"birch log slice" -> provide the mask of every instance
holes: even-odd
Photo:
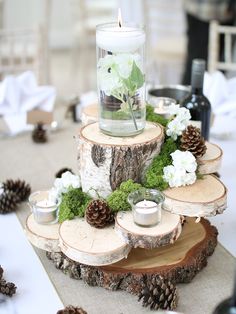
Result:
[[[126,258],[130,250],[130,246],[125,243],[125,241],[119,238],[114,229],[114,226],[110,226],[103,229],[97,229],[91,226],[87,223],[85,219],[73,219],[75,220],[67,221],[63,222],[60,228],[59,233],[59,241],[62,252],[68,257],[74,261],[89,265],[98,266],[111,264],[116,262],[124,258]]]
[[[98,120],[98,104],[96,103],[89,105],[82,110],[81,119],[83,125],[85,125],[99,121]]]
[[[207,142],[206,141],[207,150],[205,154],[200,158],[198,160],[199,167],[198,170],[201,174],[209,174],[214,173],[219,171],[221,165],[223,152],[222,151],[220,147],[214,144]]]
[[[179,215],[172,214],[166,211],[162,211],[162,216],[161,221],[158,225],[151,227],[143,227],[139,226],[134,223],[133,218],[132,212],[122,212],[118,213],[116,219],[115,228],[117,232],[126,243],[135,248],[138,247],[142,248],[151,249],[158,247],[163,246],[174,243],[178,238],[180,234],[182,229],[181,224],[181,220]]]
[[[176,214],[192,217],[200,217],[213,216],[217,214],[221,214],[225,210],[227,206],[227,191],[225,186],[219,179],[212,175],[206,175],[201,179],[197,180],[193,185],[175,188],[170,188],[164,191],[165,198],[164,205],[164,209]]]
[[[160,275],[176,283],[185,283],[190,282],[199,271],[207,265],[207,260],[208,256],[212,255],[217,243],[217,229],[213,226],[205,219],[201,219],[200,223],[195,223],[195,218],[187,218],[181,234],[177,241],[173,244],[150,250],[139,248],[132,249],[127,258],[109,266],[95,267],[89,266],[75,262],[69,259],[62,253],[48,253],[47,256],[55,263],[56,267],[60,269],[74,278],[83,280],[90,285],[94,286],[98,285],[107,289],[114,290],[121,289],[135,294],[140,292],[142,288],[141,282],[144,275],[149,277]]]
[[[38,224],[35,220],[33,214],[32,214],[30,215],[29,215],[26,221],[25,231],[28,239],[32,244],[38,248],[42,249],[49,252],[59,252],[61,251],[59,245],[59,224],[50,224],[46,225],[42,224]]]
[[[164,138],[164,132],[162,127],[158,124],[147,122],[145,129],[141,134],[131,137],[112,137],[104,134],[100,131],[98,123],[95,123],[84,126],[80,131],[79,150],[79,169],[83,191],[88,192],[93,196],[95,196],[94,189],[103,197],[106,197],[124,181],[131,179],[137,182],[140,182],[144,172],[154,157],[159,154]]]

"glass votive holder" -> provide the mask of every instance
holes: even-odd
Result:
[[[161,215],[162,205],[164,201],[164,196],[159,190],[142,188],[129,194],[128,201],[132,207],[133,219],[136,224],[143,227],[151,227],[157,225],[161,220]]]
[[[174,104],[176,105],[177,104],[175,99],[167,97],[152,97],[152,99],[151,103],[154,108],[154,112],[159,115],[167,119],[171,118],[171,115],[168,110],[171,105]]]
[[[57,203],[50,200],[49,199],[49,191],[39,191],[32,193],[29,197],[29,205],[34,216],[35,221],[40,224],[52,224],[57,222],[58,218],[58,205]]]

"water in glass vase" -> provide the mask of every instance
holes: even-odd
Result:
[[[98,26],[96,39],[97,45],[97,75],[99,102],[99,125],[102,132],[112,136],[132,136],[141,133],[145,126],[146,117],[145,100],[145,76],[143,63],[143,59],[145,38],[145,34],[142,29],[133,27],[118,27],[116,23],[111,24],[106,24]]]

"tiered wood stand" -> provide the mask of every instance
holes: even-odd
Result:
[[[84,219],[76,219],[53,225],[38,225],[31,214],[28,218],[26,224],[26,232],[31,243],[47,252],[47,256],[54,262],[55,266],[76,279],[82,279],[90,285],[97,285],[112,290],[121,289],[134,293],[140,293],[142,276],[153,276],[160,275],[171,280],[175,283],[190,282],[195,275],[207,264],[207,259],[214,251],[217,241],[217,229],[208,222],[204,217],[222,213],[226,206],[226,189],[222,182],[210,173],[218,171],[222,156],[222,150],[217,146],[207,142],[207,151],[200,161],[200,171],[206,175],[191,186],[168,189],[164,191],[165,200],[161,223],[154,227],[146,228],[136,226],[133,221],[131,212],[119,212],[116,218],[115,225],[100,230],[90,226]],[[79,168],[83,190],[97,196],[93,193],[94,189],[102,196],[106,197],[124,181],[130,178],[136,181],[141,181],[143,174],[155,155],[159,154],[164,138],[163,128],[157,124],[147,123],[146,129],[142,134],[129,138],[115,138],[100,133],[97,122],[83,127],[80,132],[79,155]],[[183,216],[187,216],[185,221],[183,224]]]

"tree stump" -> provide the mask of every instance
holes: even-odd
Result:
[[[82,124],[85,125],[99,121],[98,120],[98,106],[97,102],[86,107],[82,110],[81,117]]]
[[[140,292],[141,288],[141,279],[145,276],[154,276],[159,275],[175,283],[189,283],[199,271],[207,265],[207,260],[208,256],[212,255],[217,243],[217,229],[213,226],[205,219],[201,219],[200,223],[195,223],[195,218],[187,218],[181,234],[179,238],[174,244],[150,250],[138,248],[132,249],[127,259],[124,259],[112,265],[100,267],[94,267],[78,263],[71,260],[61,253],[47,253],[48,258],[54,262],[56,267],[60,269],[74,278],[83,280],[88,284],[94,286],[100,286],[110,290],[116,290],[121,289],[136,294]]]
[[[61,250],[66,256],[75,261],[86,264],[90,265],[99,266],[114,263],[124,258],[126,258],[130,250],[130,246],[126,244],[124,240],[120,239],[116,233],[115,234],[114,226],[110,226],[103,229],[97,229],[89,225],[84,218],[81,218],[63,222],[59,230],[59,241]]]
[[[42,224],[38,224],[35,220],[33,214],[30,214],[27,219],[26,222],[25,230],[28,240],[35,246],[43,250],[50,252],[60,252],[61,250],[59,246],[59,239],[58,241],[59,235],[59,224],[50,224],[46,225]]]
[[[178,238],[181,233],[182,228],[181,225],[181,219],[179,215],[172,214],[166,211],[162,211],[162,216],[161,221],[158,225],[151,227],[141,227],[135,224],[133,220],[132,212],[119,212],[116,217],[115,228],[117,232],[126,243],[135,248],[138,247],[142,248],[151,249],[170,244],[173,244]]]
[[[227,190],[223,183],[219,179],[213,175],[205,175],[203,178],[198,180],[192,185],[175,188],[170,188],[164,191],[163,192],[165,196],[164,206],[163,204],[164,209],[176,214],[192,217],[202,217],[213,216],[217,214],[221,214],[225,210],[227,206]]]
[[[147,122],[145,130],[137,136],[124,138],[120,137],[113,137],[103,134],[99,129],[98,123],[95,123],[84,126],[80,131],[79,152],[79,169],[83,191],[90,193],[92,196],[96,196],[95,189],[102,197],[106,197],[124,181],[131,179],[137,182],[141,181],[142,176],[154,157],[159,154],[164,138],[164,132],[162,127],[158,124]]]
[[[199,173],[204,174],[211,174],[219,171],[221,164],[222,160],[223,152],[220,147],[215,144],[214,144],[207,142],[206,141],[207,150],[205,154],[200,158],[198,160],[199,167],[198,168]]]

